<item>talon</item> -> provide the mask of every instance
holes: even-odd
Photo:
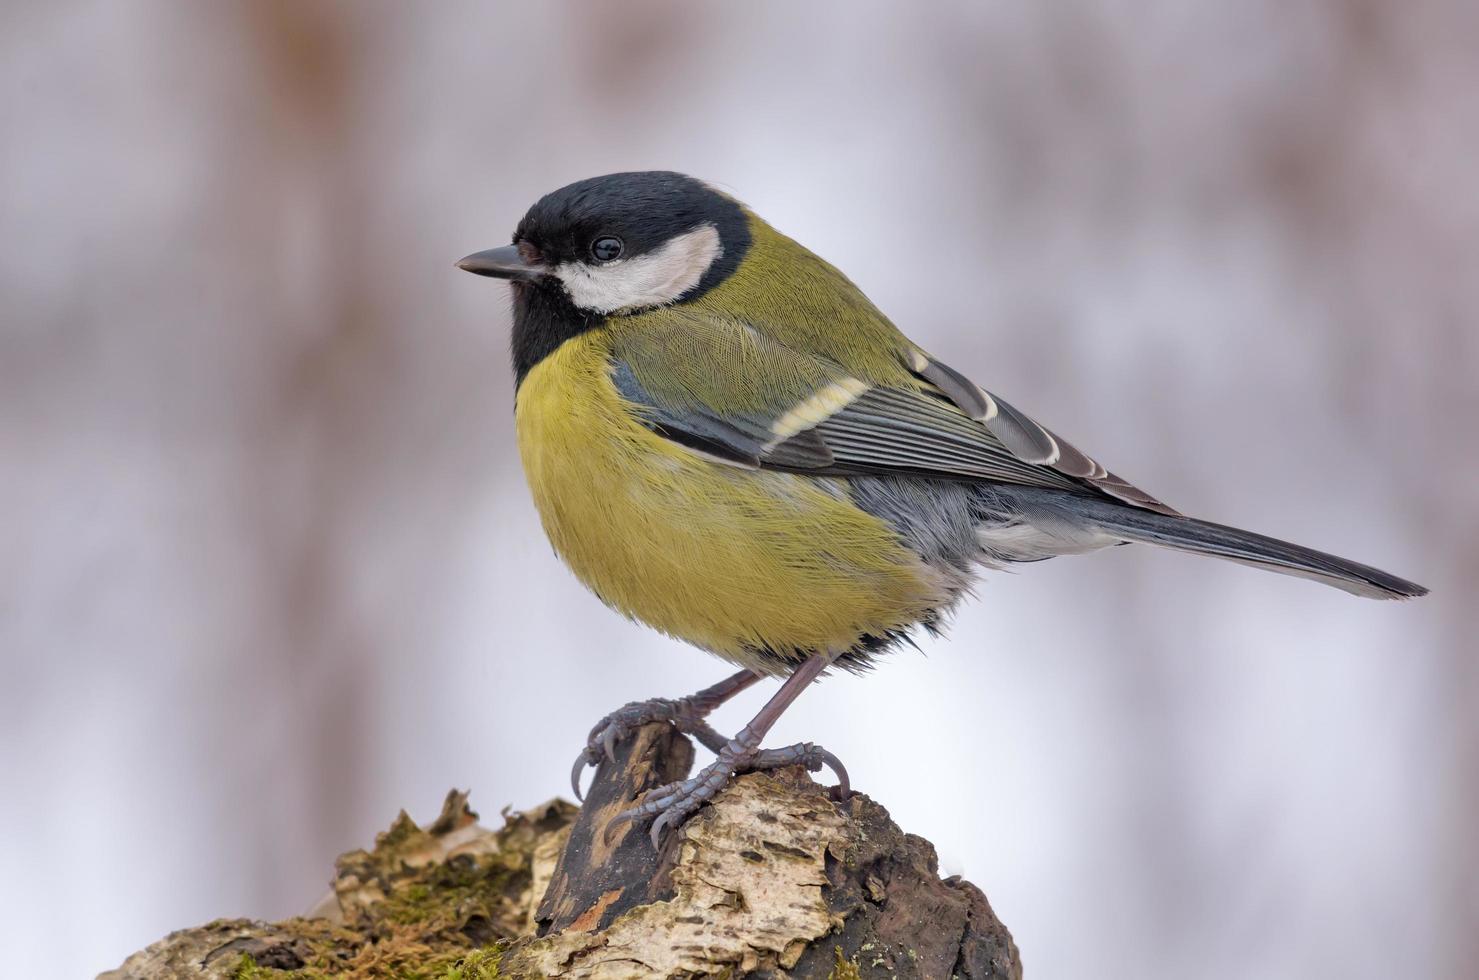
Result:
[[[666,784],[648,791],[644,796],[641,803],[625,812],[633,819],[657,815],[670,806],[689,789],[688,785],[692,780]]]
[[[590,731],[584,751],[577,759],[571,773],[571,787],[577,799],[584,800],[580,785],[585,765],[598,767],[605,761],[616,762],[616,746],[644,724],[664,721],[686,735],[692,736],[720,757],[692,778],[650,789],[639,804],[613,816],[600,833],[607,846],[617,832],[629,823],[654,817],[649,836],[656,848],[665,833],[680,826],[686,818],[714,797],[738,772],[747,771],[756,756],[755,748],[769,723],[754,730],[748,725],[732,743],[703,720],[710,711],[760,680],[760,676],[746,669],[690,697],[674,700],[659,698],[625,705],[600,720]],[[788,702],[826,666],[819,659],[795,674],[783,686],[782,701]],[[786,754],[791,765],[798,759],[795,746]]]
[[[733,778],[741,773],[799,765],[811,772],[820,772],[825,766],[835,774],[838,783],[828,791],[831,798],[840,802],[851,794],[849,774],[839,758],[823,747],[808,742],[783,748],[761,751],[751,748],[725,749],[715,761],[688,779],[653,788],[644,795],[641,803],[617,815],[606,827],[604,839],[608,845],[615,830],[620,826],[650,817],[654,818],[648,833],[654,848],[660,850],[664,836],[681,825],[689,816],[714,799]]]
[[[825,765],[832,770],[837,779],[837,785],[832,788],[833,799],[840,801],[846,799],[850,794],[850,780],[846,769],[838,758],[831,752],[823,748],[814,746],[817,764],[815,767],[807,767],[812,771],[819,771]]]
[[[615,726],[608,727],[601,740],[601,745],[607,760],[614,764],[616,762],[615,747],[617,740],[617,731]]]
[[[602,833],[603,845],[610,846],[615,831],[625,824],[630,822],[635,816],[635,810],[628,810],[617,814],[607,824]]]
[[[571,773],[571,784],[575,797],[578,802],[583,802],[584,796],[581,787],[581,778],[583,771],[587,764],[586,754],[583,751],[577,758]]]
[[[654,821],[649,833],[649,837],[655,850],[660,851],[662,844],[662,837],[677,809],[664,810]]]
[[[632,702],[610,713],[595,724],[588,733],[584,755],[586,765],[597,766],[604,760],[615,763],[617,759],[617,746],[642,726],[654,722],[668,722],[682,731],[695,734],[706,744],[712,744],[718,736],[703,721],[703,712],[694,710],[688,700],[672,700],[659,698],[641,702]],[[577,798],[582,796],[576,789]]]

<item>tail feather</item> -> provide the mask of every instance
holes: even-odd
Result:
[[[1124,505],[1112,501],[1079,496],[1072,500],[1071,510],[1078,520],[1086,520],[1108,533],[1130,541],[1146,543],[1197,554],[1209,555],[1281,573],[1312,579],[1359,596],[1382,599],[1402,599],[1426,595],[1429,589],[1379,569],[1322,552],[1253,532],[1188,517],[1166,515]],[[1054,493],[1053,510],[1063,511],[1068,495]]]

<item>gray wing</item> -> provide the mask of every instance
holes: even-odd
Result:
[[[627,363],[618,359],[612,366],[612,380],[622,397],[636,406],[644,423],[654,431],[676,442],[730,464],[753,468],[763,466],[808,470],[823,470],[835,465],[835,458],[820,436],[807,429],[789,438],[778,438],[773,430],[775,418],[759,413],[720,413],[694,398],[676,406],[655,397],[643,386]]]
[[[732,465],[839,476],[905,473],[945,478],[997,482],[1101,494],[1157,512],[1175,514],[1169,507],[1118,477],[1003,400],[980,389],[953,370],[921,355],[913,368],[923,384],[918,388],[871,386],[850,377],[824,385],[783,413],[720,413],[692,398],[677,406],[652,396],[623,361],[613,364],[612,381],[649,427],[670,439]],[[805,417],[806,425],[797,427],[796,417]]]
[[[1062,438],[1000,398],[982,389],[949,366],[920,352],[916,352],[911,366],[918,377],[925,380],[970,418],[980,422],[1016,457],[1076,478],[1104,494],[1135,506],[1174,516],[1180,516],[1177,511],[1112,472]]]

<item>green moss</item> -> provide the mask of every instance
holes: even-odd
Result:
[[[496,832],[462,833],[451,857],[445,835],[473,829],[477,815],[466,806],[466,793],[450,793],[436,822],[422,829],[402,813],[370,850],[357,850],[341,856],[337,863],[336,893],[342,920],[296,918],[270,924],[239,920],[222,920],[179,934],[209,950],[240,942],[211,972],[238,980],[496,980],[508,944],[526,930],[530,906],[533,852],[539,842],[569,825],[576,810],[560,801],[527,813],[509,814],[504,828]]]
[[[250,953],[242,953],[231,975],[232,980],[315,980],[329,975],[315,969],[283,970],[259,965]]]
[[[402,869],[403,878],[379,878],[386,897],[361,911],[353,921],[340,925],[313,919],[294,919],[278,924],[277,929],[307,944],[303,967],[291,971],[260,966],[251,955],[243,954],[231,975],[234,980],[492,980],[497,976],[507,924],[518,907],[518,895],[529,886],[526,858],[516,853],[458,857],[442,864]]]
[[[387,831],[376,837],[376,852],[396,851],[415,839],[421,839],[427,836],[403,809]]]
[[[249,954],[242,954],[231,976],[233,980],[498,980],[499,964],[506,946],[498,944],[475,950],[435,948],[410,935],[404,935],[382,942],[363,946],[351,955],[342,947],[302,968],[289,971],[259,966]]]
[[[841,946],[834,946],[834,965],[828,976],[828,980],[861,980],[860,968],[855,958],[851,959],[845,958]]]
[[[233,980],[262,980],[271,973],[276,973],[280,971],[268,971],[258,966],[252,956],[242,952],[236,967],[232,973]]]
[[[492,923],[507,922],[516,915],[520,898],[530,885],[528,864],[521,855],[488,855],[476,861],[469,858],[458,858],[423,870],[417,878],[389,884],[385,899],[374,907],[371,914],[374,918],[395,926],[418,927],[424,931],[450,930],[467,933],[470,938],[495,938],[491,936],[478,937],[479,930],[493,929]]]
[[[499,965],[504,948],[500,945],[476,951],[465,956],[439,976],[436,980],[499,980]]]

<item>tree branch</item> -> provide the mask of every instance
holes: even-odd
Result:
[[[685,776],[693,761],[693,747],[669,726],[655,723],[619,746],[616,763],[600,767],[584,809],[557,800],[523,813],[505,813],[505,827],[495,832],[479,826],[462,793],[450,793],[439,818],[423,830],[403,813],[370,851],[354,851],[339,858],[333,895],[309,916],[275,924],[229,919],[175,933],[135,955],[103,980],[171,978],[426,978],[430,980],[524,977],[579,978],[719,977],[1016,979],[1022,974],[1016,946],[978,888],[957,878],[940,880],[933,846],[898,829],[883,808],[859,793],[837,804],[800,769],[742,776],[654,851],[643,827],[625,826],[603,843],[607,821],[654,786]]]

